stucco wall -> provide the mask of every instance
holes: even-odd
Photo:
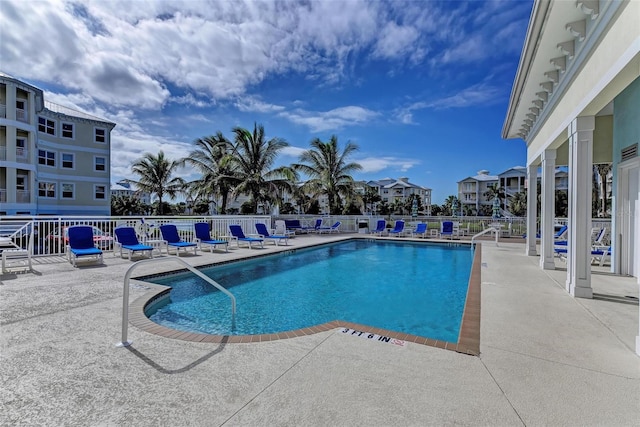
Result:
[[[621,161],[621,150],[635,143],[640,143],[640,78],[636,78],[620,95],[615,98],[614,103],[613,136],[613,150],[614,168]]]

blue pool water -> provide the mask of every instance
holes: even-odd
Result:
[[[174,329],[221,335],[241,335],[275,333],[298,329],[336,320],[340,320],[457,343],[474,252],[467,246],[458,247],[430,244],[354,240],[310,249],[302,249],[288,255],[282,254],[208,268],[202,271],[233,293],[237,301],[235,321],[231,316],[230,298],[193,274],[184,274],[153,278],[151,282],[171,286],[170,300],[149,307],[147,314],[152,321]]]

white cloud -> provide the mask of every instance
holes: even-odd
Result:
[[[311,132],[319,132],[329,130],[336,130],[353,125],[363,125],[379,115],[377,112],[357,106],[346,106],[323,112],[314,112],[298,109],[291,112],[281,112],[280,115],[294,123],[304,125],[310,128]]]
[[[308,150],[309,149],[298,147],[293,146],[289,146],[284,148],[279,153],[283,156],[292,157],[296,159],[298,159],[300,155],[304,152]]]
[[[506,94],[502,88],[484,82],[467,87],[452,95],[438,99],[429,101],[418,101],[397,109],[392,114],[398,122],[405,124],[416,124],[413,120],[413,112],[425,109],[441,110],[446,109],[472,107],[484,105],[494,105],[503,101]]]
[[[408,26],[400,26],[393,22],[388,22],[381,31],[373,52],[374,57],[387,58],[396,58],[406,56],[408,52],[414,49],[414,44],[419,37],[419,33],[415,28]]]
[[[406,159],[402,159],[390,156],[386,156],[382,157],[368,157],[356,160],[362,167],[362,173],[376,173],[388,169],[396,171],[405,172],[417,165],[420,164],[420,160]]]
[[[267,113],[283,111],[285,107],[278,105],[266,103],[255,97],[246,96],[236,99],[235,105],[240,111],[245,112],[254,112]]]

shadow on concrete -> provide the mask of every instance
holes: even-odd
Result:
[[[132,346],[124,347],[145,363],[160,373],[172,375],[173,374],[178,374],[186,372],[208,360],[212,357],[222,352],[224,349],[228,340],[228,336],[224,336],[219,346],[215,349],[189,364],[179,369],[167,369],[161,366],[144,354],[136,349]]]

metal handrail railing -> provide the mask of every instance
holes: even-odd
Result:
[[[126,347],[131,345],[132,341],[127,341],[129,309],[128,305],[129,299],[129,283],[132,272],[140,265],[153,262],[162,261],[173,260],[178,262],[184,266],[190,271],[230,297],[232,305],[232,317],[235,316],[236,310],[236,300],[234,295],[212,279],[193,267],[182,259],[176,256],[172,256],[168,258],[155,258],[138,261],[131,266],[127,271],[124,279],[123,302],[122,327],[122,333],[121,342],[115,344],[120,347]]]
[[[490,226],[490,227],[472,236],[471,243],[471,245],[472,249],[475,242],[475,239],[480,236],[486,234],[490,232],[495,232],[495,242],[496,246],[498,246],[498,242],[500,230],[498,227],[494,226]]]

